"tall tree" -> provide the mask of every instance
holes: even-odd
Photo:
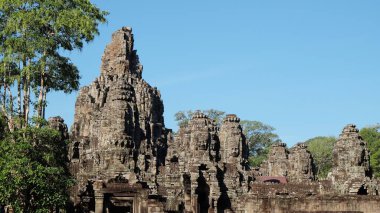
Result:
[[[373,125],[375,126],[371,126],[363,128],[359,132],[362,138],[367,142],[370,153],[370,163],[373,174],[373,176],[379,178],[380,176],[380,135],[379,128],[380,130],[380,125]]]
[[[275,129],[271,126],[263,123],[259,121],[255,121],[243,120],[241,124],[243,131],[248,141],[250,155],[249,162],[251,166],[260,166],[262,162],[266,159],[269,152],[271,146],[275,143],[282,142],[278,135],[274,133]]]
[[[39,122],[34,125],[30,118],[31,106],[35,107],[37,120],[43,120],[45,112],[47,92],[56,90],[68,93],[79,88],[79,72],[73,63],[63,53],[77,49],[82,49],[84,43],[91,41],[98,33],[98,25],[105,22],[107,13],[98,8],[88,0],[0,0],[0,117],[6,119],[7,128],[1,128],[0,143],[0,204],[12,205],[16,212],[50,212],[65,205],[68,199],[66,190],[72,183],[66,165],[67,161],[66,142],[60,138],[60,134]]]
[[[316,171],[315,171],[318,178],[326,178],[328,174],[331,170],[333,163],[333,148],[336,141],[336,137],[327,137],[319,136],[308,140],[304,143],[308,145],[308,149],[311,153],[314,159],[314,162],[316,167]]]
[[[29,121],[30,105],[34,99],[37,115],[43,118],[46,104],[46,93],[52,90],[61,90],[68,92],[78,89],[78,83],[79,77],[76,67],[71,63],[69,59],[61,55],[64,49],[70,51],[76,49],[81,49],[84,43],[93,40],[94,36],[98,34],[98,24],[106,21],[105,17],[107,13],[99,9],[88,0],[59,0],[55,1],[37,0],[26,1],[24,0],[2,0],[0,3],[0,56],[4,69],[1,73],[2,84],[0,88],[2,91],[2,105],[3,113],[7,115],[9,124],[12,124],[14,115],[18,115],[26,125]],[[17,92],[17,103],[18,107],[14,107],[13,99],[16,97],[10,92],[14,91],[12,85]],[[17,70],[8,65],[11,64],[17,64]],[[31,92],[34,92],[36,98],[31,97]],[[59,76],[59,79],[53,77]],[[55,76],[51,74],[55,72]]]

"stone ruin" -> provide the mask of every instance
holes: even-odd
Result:
[[[314,174],[314,166],[313,159],[311,153],[307,149],[307,145],[303,144],[304,143],[297,144],[289,150],[286,147],[286,143],[277,143],[272,146],[267,160],[262,164],[259,171],[261,176],[281,177],[285,177],[290,182],[296,182],[301,183],[313,181],[315,179]]]
[[[113,34],[111,43],[107,46],[103,56],[100,75],[92,84],[81,89],[75,107],[75,118],[71,133],[69,152],[71,172],[77,180],[76,185],[70,190],[71,212],[132,212],[136,213],[185,212],[189,213],[230,212],[242,213],[247,212],[373,212],[380,208],[377,184],[370,176],[368,151],[364,142],[353,125],[346,126],[334,149],[334,169],[326,181],[317,181],[313,172],[313,159],[305,144],[299,144],[288,150],[283,142],[273,146],[267,160],[258,171],[251,170],[248,165],[248,145],[236,115],[227,115],[220,126],[201,112],[196,112],[187,126],[181,127],[175,135],[165,127],[163,115],[164,108],[160,92],[142,79],[143,68],[133,47],[133,34],[130,28],[124,27]],[[61,118],[52,118],[51,126],[66,133],[67,129]],[[368,194],[363,197],[356,194]]]
[[[141,76],[143,68],[133,47],[133,36],[130,28],[123,28],[113,34],[111,43],[107,46],[102,59],[101,74],[92,84],[81,89],[76,104],[75,116],[72,133],[73,146],[71,156],[72,172],[78,181],[77,185],[73,190],[74,204],[80,203],[83,212],[93,209],[93,202],[96,207],[103,208],[105,201],[111,211],[118,208],[122,209],[135,208],[136,202],[128,201],[120,202],[125,198],[111,195],[125,190],[128,195],[137,195],[148,202],[147,195],[157,195],[157,173],[159,167],[165,165],[165,157],[167,150],[167,137],[170,136],[169,130],[165,128],[163,116],[163,104],[158,90],[152,87],[143,80]]]
[[[176,205],[163,210],[180,212],[177,206],[182,202],[183,207],[182,211],[189,212],[206,212],[210,209],[217,211],[221,211],[232,208],[233,203],[241,207],[240,198],[243,194],[248,192],[248,185],[251,180],[248,174],[248,146],[242,133],[242,129],[239,123],[240,119],[234,115],[226,115],[219,130],[215,122],[200,112],[196,112],[189,123],[186,127],[181,127],[173,141],[168,146],[167,164],[159,174],[159,182],[163,181],[162,191],[166,191],[169,195],[168,200],[176,199]],[[175,189],[169,189],[176,183],[182,183],[176,186],[177,194],[169,193]],[[172,176],[176,176],[177,178],[170,180]]]
[[[377,190],[376,184],[371,178],[370,162],[369,153],[366,142],[360,137],[359,132],[355,125],[349,123],[343,130],[334,146],[333,155],[333,171],[327,176],[332,182],[338,192],[344,194],[377,194],[378,188]]]

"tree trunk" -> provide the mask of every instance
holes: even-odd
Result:
[[[40,90],[38,99],[37,116],[40,118],[44,118],[43,115],[43,102],[45,86],[44,83],[45,74],[46,58],[46,51],[44,51],[42,58],[41,74],[40,85]]]
[[[30,104],[30,72],[27,70],[24,77],[25,78],[24,83],[24,89],[23,87],[24,93],[24,113],[23,111],[25,126],[23,127],[27,127],[28,125],[29,114]],[[28,60],[24,59],[24,69],[27,65],[27,61]],[[29,65],[30,63],[30,58],[29,60]]]
[[[21,81],[21,77],[19,77],[17,81],[17,103],[18,107],[17,112],[19,118],[23,118],[22,117],[22,106],[21,102],[22,96]],[[20,119],[19,124],[19,128],[22,128],[22,124],[23,126],[21,119]]]
[[[3,99],[2,110],[7,119],[8,128],[12,133],[14,129],[14,124],[12,114],[13,116],[13,98],[11,89],[7,82],[7,77],[11,78],[11,72],[8,68],[6,63],[4,63],[4,86]],[[7,108],[7,90],[9,93],[9,105],[7,110]]]
[[[24,73],[23,73],[22,77],[23,85],[23,89],[22,87],[24,95],[23,98],[23,109],[22,113],[23,117],[23,121],[25,124],[26,127],[27,125],[26,115],[27,105],[27,79],[26,75],[28,74]],[[26,69],[26,61],[24,58],[23,63],[23,69]]]
[[[30,77],[28,73],[27,81],[26,92],[25,96],[26,96],[25,113],[25,127],[29,126],[28,125],[29,116],[30,106]]]
[[[46,106],[47,103],[46,102],[46,94],[47,96],[46,86],[45,88],[43,98],[42,114],[42,118],[46,119],[45,118],[45,114]]]
[[[38,100],[37,116],[40,118],[44,118],[42,116],[43,106],[44,88],[44,75],[45,74],[41,73],[40,86],[40,90]]]
[[[13,118],[14,110],[13,97],[12,92],[10,87],[8,85],[7,89],[8,87],[9,95],[9,105],[8,122],[9,129],[12,133],[14,130],[14,122]]]
[[[4,108],[4,113],[6,113],[5,107],[6,107],[7,92],[7,88],[6,88],[7,86],[5,81],[5,77],[4,80],[3,84],[4,88],[2,95],[2,108]]]

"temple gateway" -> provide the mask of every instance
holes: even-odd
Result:
[[[113,34],[111,43],[106,47],[102,60],[100,75],[92,84],[81,89],[75,105],[75,117],[70,139],[70,170],[77,180],[76,185],[69,191],[72,204],[70,211],[75,212],[116,213],[157,213],[162,212],[195,213],[206,213],[233,212],[237,213],[274,212],[378,212],[380,208],[379,183],[371,177],[369,155],[366,142],[362,140],[355,125],[346,125],[334,147],[334,162],[333,169],[326,180],[317,180],[314,175],[313,159],[305,144],[299,144],[289,149],[283,143],[275,144],[272,148],[268,158],[260,168],[251,169],[248,164],[248,145],[237,116],[232,114],[226,116],[220,126],[201,112],[195,113],[188,125],[184,126],[175,134],[165,126],[163,115],[164,107],[159,90],[151,86],[142,79],[143,67],[133,46],[134,40],[131,28],[124,27]],[[56,127],[64,126],[62,119],[52,119]]]

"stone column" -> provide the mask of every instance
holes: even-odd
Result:
[[[198,199],[198,195],[196,194],[195,194],[191,196],[192,198],[191,202],[192,208],[192,212],[194,213],[198,213],[199,211]]]
[[[104,195],[101,191],[103,187],[103,181],[101,180],[97,180],[93,182],[94,195],[95,201],[95,213],[103,213],[104,207]]]
[[[95,213],[103,213],[104,203],[104,197],[103,193],[95,192]]]
[[[199,174],[198,167],[200,166],[192,166],[192,170],[190,178],[191,180],[191,204],[192,212],[197,213],[199,212],[198,201],[198,195],[196,194],[195,193],[198,186],[198,184],[197,179],[199,178]]]
[[[139,205],[138,209],[139,213],[148,213],[148,194],[149,194],[147,190],[143,190],[143,192],[142,190],[137,198],[137,201]]]

